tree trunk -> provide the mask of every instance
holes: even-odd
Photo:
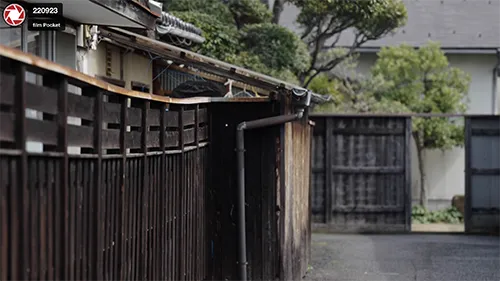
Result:
[[[284,6],[285,0],[275,0],[272,12],[273,12],[273,16],[272,23],[277,24],[279,24],[280,16],[284,9]]]
[[[424,162],[424,150],[422,140],[418,135],[418,133],[414,134],[414,138],[416,145],[417,154],[418,162],[418,166],[420,174],[420,191],[419,204],[425,208],[427,209],[428,208],[428,204],[426,188],[426,176]]]

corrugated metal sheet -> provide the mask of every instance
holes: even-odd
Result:
[[[158,78],[156,78],[160,81],[160,85],[161,89],[167,91],[171,91],[181,84],[188,81],[204,81],[204,79],[200,77],[195,75],[174,70],[168,69],[166,69],[163,73],[159,74]]]
[[[484,232],[488,233],[500,230],[500,116],[476,116],[476,117],[466,117],[466,207],[465,226],[466,232]]]
[[[407,117],[350,117],[335,116],[331,117],[312,117],[316,124],[314,131],[312,160],[313,164],[312,206],[313,220],[316,227],[333,231],[397,231],[410,230],[411,224],[411,205],[410,150],[409,143],[411,136],[411,119]]]

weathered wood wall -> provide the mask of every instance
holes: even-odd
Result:
[[[311,212],[310,193],[311,142],[312,128],[307,117],[302,120],[286,124],[284,128],[283,160],[284,174],[279,190],[280,194],[280,202],[282,224],[281,243],[282,271],[281,280],[299,280],[306,274],[310,260],[311,254],[310,250],[311,238],[311,233],[310,216]]]
[[[278,115],[280,114],[279,108],[276,104],[268,103],[221,103],[211,105],[211,152],[213,160],[210,173],[211,183],[207,192],[210,212],[208,216],[209,236],[211,247],[208,265],[210,280],[238,280],[238,247],[237,240],[238,236],[237,227],[237,172],[235,146],[236,142],[236,127],[240,122]],[[276,165],[278,148],[275,143],[279,138],[280,126],[245,131],[246,216],[247,238],[248,280],[273,280],[279,276],[278,264],[279,252],[276,205]]]
[[[385,117],[373,115],[359,116],[344,116],[311,116],[316,124],[314,131],[312,185],[313,207],[313,227],[318,230],[337,232],[383,231],[411,231],[411,171],[410,162],[411,117]]]

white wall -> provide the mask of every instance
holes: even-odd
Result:
[[[99,43],[96,50],[88,50],[81,59],[81,68],[84,73],[91,76],[106,76],[106,47],[111,50],[111,78],[120,79],[120,49],[116,46],[102,42],[103,43]],[[125,88],[131,89],[131,81],[141,82],[150,86],[150,92],[152,92],[152,65],[149,58],[135,53],[129,53],[124,55],[123,62],[123,79],[126,83]]]
[[[465,190],[464,182],[465,178],[464,172],[465,166],[465,154],[463,148],[456,148],[446,151],[436,150],[426,151],[424,156],[425,162],[424,166],[427,179],[427,193],[429,200],[429,207],[435,209],[447,207],[451,204],[451,200],[454,195],[460,194],[464,194]],[[471,75],[471,82],[469,90],[469,108],[468,113],[481,114],[488,114],[492,113],[493,72],[496,62],[496,55],[448,55],[451,66],[458,67]],[[418,202],[420,181],[420,174],[418,168],[418,161],[414,142],[412,142],[412,189],[414,201]],[[376,54],[362,54],[359,59],[358,71],[364,74],[368,74],[371,67],[377,58]]]

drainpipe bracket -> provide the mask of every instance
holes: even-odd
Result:
[[[242,148],[243,149],[237,148],[234,150],[237,152],[246,152],[246,149]]]

